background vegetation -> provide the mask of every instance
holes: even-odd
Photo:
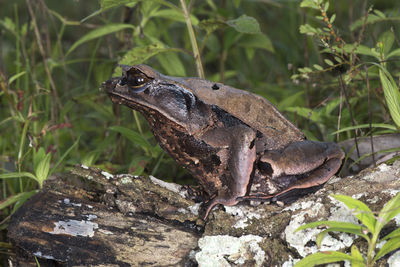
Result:
[[[400,98],[398,89],[400,46],[400,3],[396,0],[340,0],[330,1],[216,0],[195,1],[171,0],[131,0],[71,1],[19,0],[10,2],[0,0],[0,146],[1,230],[6,227],[10,214],[40,187],[48,176],[55,172],[65,172],[77,163],[100,167],[110,172],[144,173],[180,182],[188,179],[186,172],[177,166],[157,145],[141,116],[125,107],[113,106],[104,92],[99,91],[100,84],[114,75],[119,75],[117,65],[145,63],[165,74],[179,76],[195,76],[204,75],[207,79],[221,82],[262,95],[271,101],[311,139],[339,141],[352,137],[398,131],[400,124]]]

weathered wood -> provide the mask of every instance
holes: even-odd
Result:
[[[194,224],[183,224],[184,220],[191,217],[179,216],[178,210],[184,202],[187,207],[194,203],[183,198],[179,195],[168,190],[153,183],[147,178],[125,176],[121,179],[115,178],[111,180],[110,175],[94,170],[81,168],[74,171],[103,184],[100,187],[95,183],[81,187],[74,186],[80,181],[70,175],[59,177],[48,182],[45,189],[22,206],[13,217],[9,229],[9,238],[19,250],[17,261],[22,267],[32,262],[35,267],[33,256],[42,259],[47,259],[46,264],[59,263],[69,266],[80,265],[106,266],[111,264],[115,266],[148,265],[158,266],[165,265],[177,265],[181,262],[186,262],[190,251],[196,248],[199,233]],[[133,199],[123,193],[126,188],[131,188]],[[167,201],[160,199],[162,197],[169,197]],[[198,219],[191,212],[193,220]],[[135,194],[136,189],[143,191]],[[114,186],[119,183],[119,187]]]
[[[199,204],[190,200],[185,187],[160,181],[154,178],[136,177],[124,175],[112,176],[97,169],[78,168],[73,171],[76,175],[63,175],[49,180],[44,190],[25,203],[12,218],[9,228],[9,238],[16,248],[17,256],[13,260],[15,264],[21,266],[36,266],[33,256],[39,258],[42,266],[80,266],[84,265],[99,266],[188,266],[192,265],[207,266],[283,266],[291,267],[296,260],[318,250],[315,244],[315,235],[324,229],[313,229],[295,232],[296,227],[308,222],[322,220],[334,220],[357,223],[357,220],[345,206],[332,198],[330,194],[345,194],[361,200],[368,204],[373,211],[379,211],[386,202],[400,190],[400,161],[396,161],[392,166],[384,165],[364,171],[355,177],[335,178],[317,192],[301,198],[290,205],[250,203],[224,208],[220,207],[212,212],[206,224],[199,217]],[[363,252],[365,244],[354,236],[346,234],[333,234],[326,237],[322,243],[322,250],[337,250],[349,252],[352,244],[357,244]],[[379,266],[400,266],[400,252],[390,254],[379,261]],[[398,227],[399,216],[384,229],[386,233]]]

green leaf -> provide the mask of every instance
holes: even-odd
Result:
[[[400,195],[398,192],[398,194],[386,203],[379,213],[377,220],[376,226],[376,230],[379,231],[383,228],[383,226],[389,222],[391,220],[397,215],[400,213]]]
[[[173,76],[186,77],[186,69],[179,57],[177,53],[161,53],[157,55],[157,59],[165,70],[165,74]]]
[[[86,153],[83,157],[80,162],[84,165],[86,166],[90,166],[94,165],[94,164],[100,155],[101,153],[101,151],[99,151],[95,150],[97,151],[92,151],[88,153]]]
[[[175,21],[184,22],[185,22],[185,18],[183,14],[183,12],[173,9],[161,9],[151,13],[151,17],[160,17]],[[199,24],[199,20],[193,15],[191,14],[190,16],[192,24],[195,26],[196,26]]]
[[[100,3],[101,7],[100,9],[95,11],[80,21],[82,23],[91,18],[98,15],[107,10],[111,8],[116,7],[122,5],[126,5],[130,7],[132,7],[138,2],[142,0],[101,0]]]
[[[35,175],[31,173],[27,172],[12,172],[10,173],[6,173],[0,174],[0,179],[5,179],[16,178],[27,177],[33,179],[37,181],[37,179]]]
[[[123,5],[134,2],[139,2],[136,0],[137,1],[133,0],[102,0],[100,1],[101,9],[102,11],[107,9],[122,5]]]
[[[321,30],[317,28],[315,28],[312,26],[308,24],[303,24],[305,25],[301,25],[299,29],[300,33],[303,34],[311,35],[311,36],[319,33]]]
[[[362,231],[363,227],[360,225],[347,222],[331,221],[316,221],[318,222],[313,222],[303,225],[299,227],[295,230],[296,232],[302,230],[308,229],[311,228],[315,228],[321,226],[336,228],[341,228],[357,230]]]
[[[160,53],[171,52],[182,52],[182,50],[181,49],[165,47],[159,44],[155,44],[147,46],[136,47],[128,51],[123,57],[119,64],[128,65],[132,65],[139,64],[143,63],[150,58]]]
[[[80,45],[84,43],[103,36],[106,35],[123,30],[128,28],[132,29],[136,28],[132,25],[128,24],[108,24],[106,25],[98,28],[91,31],[82,37],[73,44],[70,48],[66,54],[67,55],[71,53],[74,50]]]
[[[310,267],[321,264],[332,263],[347,260],[352,261],[350,262],[363,263],[358,258],[341,252],[331,251],[324,251],[326,252],[321,252],[315,253],[304,258],[295,264],[294,267]]]
[[[327,59],[324,59],[324,61],[327,65],[332,66],[334,66],[334,64],[331,60]]]
[[[357,235],[364,238],[367,241],[371,240],[370,239],[367,234],[366,234],[362,232],[362,228],[360,225],[358,229],[350,228],[348,228],[340,226],[341,227],[335,227],[329,228],[319,233],[316,238],[316,242],[318,247],[320,247],[324,237],[330,232],[339,232],[353,234]]]
[[[400,128],[400,94],[399,89],[396,83],[388,71],[382,67],[379,69],[379,73],[380,79],[384,93],[385,99],[391,116],[397,127]]]
[[[20,72],[14,75],[9,78],[8,83],[10,85],[16,80],[22,76],[26,74],[26,71],[21,71],[23,72]]]
[[[0,20],[1,26],[2,24],[4,28],[8,30],[13,34],[15,35],[19,34],[17,32],[16,26],[12,20],[8,17],[4,17],[6,18],[4,20]]]
[[[245,15],[243,15],[238,18],[233,20],[228,20],[226,23],[237,31],[242,33],[253,34],[257,34],[261,33],[260,27],[259,24],[255,18]]]
[[[343,62],[341,58],[337,56],[334,57],[335,59],[338,63],[342,63]]]
[[[151,149],[152,147],[148,141],[141,135],[135,131],[132,130],[121,126],[112,126],[108,128],[110,129],[109,130],[115,131],[120,133],[134,143],[139,145],[140,146],[145,149]]]
[[[392,22],[390,21],[397,23],[400,21],[400,19],[397,15],[397,17],[385,17],[384,15],[382,16],[384,17],[373,14],[369,14],[367,20],[366,25],[372,24],[380,22]],[[361,17],[361,18],[356,21],[350,26],[350,30],[353,31],[363,26],[364,22],[364,16]],[[381,14],[383,14],[382,11]]]
[[[399,57],[400,55],[400,48],[399,48],[397,49],[396,49],[389,53],[386,58],[388,59],[392,57]]]
[[[383,238],[380,240],[385,240],[390,238],[399,237],[400,237],[400,228],[398,228],[396,229],[387,235]]]
[[[390,54],[389,53],[393,45],[395,39],[394,35],[392,31],[388,30],[389,31],[386,31],[382,34],[379,37],[377,42],[382,42],[383,44],[383,51],[384,55]]]
[[[271,41],[267,35],[263,34],[257,34],[253,35],[245,36],[245,38],[241,38],[239,45],[248,48],[257,48],[266,50],[272,52],[274,52],[274,48]]]
[[[389,253],[399,248],[400,248],[400,237],[396,237],[387,241],[382,247],[379,251],[374,258],[375,261],[379,259]]]
[[[36,170],[39,163],[40,162],[43,160],[46,155],[46,153],[43,147],[41,147],[36,151],[35,149],[33,153],[33,157],[34,167],[33,165],[34,170]]]
[[[336,14],[333,14],[330,19],[329,21],[332,25],[333,23],[334,22],[336,18]]]
[[[329,8],[329,1],[326,1],[324,4],[323,8],[325,12],[327,12]]]
[[[51,174],[55,171],[59,164],[61,164],[61,163],[74,147],[79,143],[80,139],[80,136],[74,143],[74,144],[67,149],[57,162],[50,171],[49,175],[50,174]]]
[[[317,70],[322,71],[323,69],[323,67],[317,64],[314,64],[313,67]]]
[[[374,13],[379,17],[382,18],[386,18],[386,15],[382,12],[380,10],[374,9],[373,12]]]
[[[346,52],[347,53],[353,53],[362,55],[371,56],[379,59],[379,54],[376,50],[375,48],[371,48],[363,45],[359,45],[355,46],[354,44],[346,44],[341,48],[336,47],[338,46],[334,46],[333,48],[338,51],[342,50]],[[330,53],[330,50],[329,49],[325,49],[322,51],[329,53]]]
[[[38,164],[35,170],[36,178],[37,176],[37,181],[39,182],[40,188],[42,187],[43,183],[48,177],[49,171],[50,169],[51,153],[49,153],[45,155],[45,156]]]
[[[345,132],[346,131],[350,131],[356,129],[368,128],[371,126],[368,124],[361,124],[359,125],[346,127],[332,133],[331,134],[333,135],[339,133]],[[397,128],[394,126],[389,124],[379,123],[375,123],[371,124],[372,129],[373,128],[381,128],[397,131]]]
[[[351,263],[352,267],[364,267],[365,265],[365,261],[363,257],[357,247],[358,246],[352,245],[351,250],[351,256],[358,260],[351,260]]]
[[[226,23],[224,21],[216,19],[205,19],[207,20],[201,20],[198,26],[202,29],[206,30],[208,34],[220,28],[227,27]]]
[[[38,190],[33,190],[31,191],[20,193],[14,206],[12,212],[13,213],[27,200],[32,196],[38,192]]]
[[[291,112],[295,112],[299,115],[305,118],[309,119],[314,122],[321,122],[322,120],[322,118],[320,112],[313,110],[309,108],[301,107],[289,107],[284,110]]]
[[[24,201],[34,194],[37,193],[37,190],[32,190],[34,191],[24,192],[20,193],[12,196],[0,202],[0,210],[5,208],[13,204],[22,200]]]
[[[364,224],[368,229],[371,233],[374,233],[375,229],[376,220],[373,213],[372,212],[368,206],[362,202],[351,197],[343,195],[332,195],[334,198],[342,202],[351,210],[352,214]]]
[[[314,0],[304,0],[300,3],[300,7],[306,7],[315,9],[319,9],[319,6],[317,4],[318,2]]]

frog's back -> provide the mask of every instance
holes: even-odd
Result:
[[[284,147],[288,144],[297,141],[305,140],[304,134],[290,122],[266,99],[260,96],[222,84],[209,81],[198,78],[174,78],[201,99],[205,104],[215,105],[219,107],[235,117],[246,123],[246,124],[262,133],[268,141],[267,149],[278,149]]]

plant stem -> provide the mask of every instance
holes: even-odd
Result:
[[[205,78],[204,72],[202,64],[198,46],[197,42],[193,28],[190,17],[190,14],[188,10],[186,5],[185,0],[180,0],[187,27],[189,34],[190,39],[193,52],[193,57],[194,55],[196,65],[197,73],[200,78]]]
[[[375,255],[373,255],[376,245],[378,237],[379,237],[379,231],[376,232],[378,233],[373,233],[373,235],[368,245],[367,263],[366,266],[369,267],[373,267],[375,262],[374,259],[373,261]]]

